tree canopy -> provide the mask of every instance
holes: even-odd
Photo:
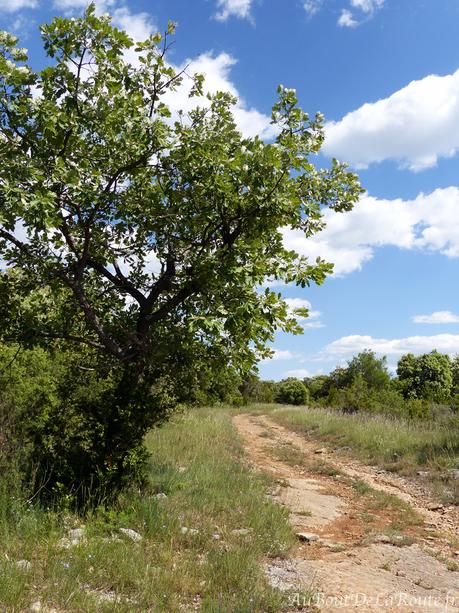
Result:
[[[97,16],[92,4],[79,19],[56,19],[40,28],[50,65],[36,72],[29,66],[26,50],[18,47],[15,36],[0,32],[0,258],[14,271],[5,285],[19,300],[2,300],[18,324],[7,331],[12,339],[28,331],[29,341],[46,343],[55,338],[82,345],[104,358],[104,367],[114,369],[117,386],[114,393],[112,422],[120,423],[121,406],[144,411],[145,394],[163,370],[181,363],[222,361],[244,371],[253,367],[278,327],[295,333],[301,330],[278,292],[259,288],[269,279],[303,286],[322,282],[333,266],[319,258],[312,262],[285,248],[281,228],[299,229],[308,237],[323,229],[322,212],[326,206],[338,211],[350,210],[362,192],[356,176],[335,160],[329,169],[316,169],[310,158],[319,152],[324,137],[322,115],[311,118],[299,107],[295,91],[280,86],[271,119],[277,135],[272,143],[241,135],[231,111],[236,100],[227,93],[206,94],[204,77],[177,70],[166,59],[175,25],[145,41],[134,41],[124,32],[113,27],[108,16]],[[169,102],[186,89],[194,105],[188,113],[175,111]],[[116,446],[122,459],[130,443],[120,436],[105,444],[102,456]],[[135,433],[138,440],[147,424],[147,419]],[[35,297],[23,308],[25,295]]]

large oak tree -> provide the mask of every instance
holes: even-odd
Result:
[[[58,339],[88,347],[112,368],[116,385],[104,408],[109,418],[100,440],[96,468],[122,474],[127,457],[154,419],[155,408],[146,411],[148,391],[164,364],[198,355],[197,368],[208,359],[223,359],[236,368],[251,369],[277,328],[298,332],[298,325],[277,292],[258,289],[269,279],[301,285],[321,283],[333,267],[320,259],[312,262],[283,247],[282,227],[296,228],[309,237],[321,230],[324,206],[341,212],[351,209],[361,191],[356,176],[335,160],[329,169],[317,169],[311,160],[323,143],[322,116],[311,118],[299,108],[295,91],[279,87],[271,118],[277,134],[273,142],[244,137],[236,127],[232,111],[235,101],[227,92],[206,96],[204,77],[176,71],[166,60],[173,27],[140,43],[112,26],[108,16],[97,17],[92,5],[81,19],[57,19],[40,29],[50,64],[38,73],[29,68],[27,54],[12,35],[0,32],[0,256],[11,268],[20,269],[20,285],[41,298],[33,301],[34,324],[27,328],[35,340]],[[197,104],[189,113],[172,112],[167,103],[186,89]]]

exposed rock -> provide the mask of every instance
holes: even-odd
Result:
[[[16,566],[22,570],[26,570],[27,571],[31,570],[32,566],[31,562],[27,560],[20,560],[16,562]]]
[[[78,528],[70,530],[69,529],[68,536],[72,541],[78,541],[82,540],[85,536],[85,532],[84,528]]]
[[[325,448],[319,448],[314,451],[315,454],[322,454],[327,452],[327,449]]]
[[[406,572],[402,570],[397,570],[396,572],[396,576],[402,577],[406,577]]]
[[[448,477],[452,479],[459,479],[459,469],[452,469],[448,470]]]
[[[30,605],[30,611],[33,612],[42,612],[43,610],[43,608],[40,601],[36,601]]]
[[[429,471],[427,471],[419,470],[421,471],[417,471],[417,475],[421,477],[428,477],[430,475]]]
[[[241,536],[248,535],[251,531],[251,529],[249,528],[241,528],[239,529],[234,529],[232,530],[232,534]]]
[[[133,541],[137,543],[142,542],[143,538],[139,533],[132,529],[128,528],[120,528],[120,532],[129,538]]]
[[[181,533],[184,534],[195,535],[199,534],[199,530],[197,529],[185,527],[182,527],[181,529]]]
[[[214,540],[220,540],[221,538],[220,534],[216,533],[215,534],[214,533],[212,537],[213,539]]]
[[[301,584],[301,575],[298,570],[296,565],[293,561],[279,560],[275,560],[270,564],[265,566],[265,573],[269,583],[273,587],[282,591],[287,591],[298,588]]]
[[[439,503],[435,503],[431,504],[426,508],[430,511],[438,511],[443,510],[443,505]]]
[[[299,540],[306,542],[311,542],[318,541],[320,537],[316,534],[303,532],[299,532],[295,534]]]
[[[68,535],[64,537],[59,540],[58,545],[61,548],[68,549],[81,543],[85,538],[85,532],[84,528],[77,528],[69,530]]]
[[[154,497],[159,500],[167,499],[168,497],[165,493],[161,492],[157,494]]]
[[[391,539],[387,535],[381,534],[377,535],[376,535],[373,540],[377,543],[382,543],[389,544],[391,543]]]

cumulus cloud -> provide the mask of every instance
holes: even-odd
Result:
[[[299,230],[283,229],[285,246],[313,259],[319,256],[335,264],[335,275],[344,275],[362,268],[363,264],[372,259],[376,248],[384,246],[394,246],[402,249],[436,251],[450,258],[459,257],[459,187],[450,187],[436,190],[428,194],[421,193],[414,200],[386,200],[364,195],[352,211],[342,214],[328,209],[323,213],[327,228],[309,239]]]
[[[311,373],[306,369],[295,369],[287,371],[286,371],[283,376],[284,378],[295,377],[293,378],[303,379],[311,376]]]
[[[326,126],[326,138],[323,150],[326,154],[340,158],[359,168],[366,168],[371,164],[393,159],[403,168],[408,168],[413,171],[419,171],[436,165],[439,158],[454,156],[459,148],[459,69],[452,74],[443,76],[429,75],[422,79],[413,81],[388,97],[371,103],[367,103],[344,116],[341,120],[329,122]]]
[[[381,8],[384,4],[385,0],[350,0],[350,6],[353,11],[347,9],[343,9],[337,22],[339,26],[354,28],[371,18],[375,12]]]
[[[376,11],[383,7],[385,0],[349,0],[348,6],[342,9],[339,17],[336,23],[341,27],[354,28],[371,19]],[[328,0],[303,0],[303,7],[307,14],[312,17],[320,11]]]
[[[381,8],[384,4],[385,0],[350,0],[350,3],[353,8],[361,10],[364,14],[373,14],[377,10]]]
[[[37,8],[38,4],[37,0],[2,0],[0,3],[0,11],[9,12],[14,12],[21,9],[30,8]]]
[[[295,309],[308,309],[309,313],[308,317],[296,316],[298,321],[303,328],[308,328],[315,329],[324,327],[324,324],[320,321],[321,311],[313,310],[311,304],[308,300],[300,298],[286,298],[284,299],[287,304],[290,312],[293,316]]]
[[[274,348],[272,348],[273,353],[271,357],[262,359],[259,363],[265,363],[271,361],[289,360],[302,358],[302,354],[292,352],[289,350],[285,350]]]
[[[306,12],[307,13],[311,16],[312,16],[319,12],[322,7],[324,0],[305,0],[303,3],[303,7]]]
[[[361,351],[368,349],[375,351],[378,355],[399,356],[408,353],[421,354],[429,352],[435,349],[441,352],[450,354],[451,355],[459,353],[459,335],[449,334],[440,334],[429,336],[415,336],[397,339],[388,339],[374,338],[368,335],[356,335],[346,336],[336,340],[326,346],[322,355],[327,358],[334,357],[344,358],[352,356]]]
[[[252,0],[217,0],[217,13],[215,14],[215,18],[220,21],[225,21],[234,16],[238,18],[251,20],[251,10]]]
[[[416,315],[412,318],[414,323],[427,324],[442,324],[459,323],[459,315],[454,314],[450,311],[436,311],[432,313],[427,315]]]
[[[350,10],[344,9],[343,9],[338,19],[337,24],[342,27],[355,27],[360,24],[359,23],[353,16],[353,15]]]
[[[230,93],[239,100],[233,108],[233,114],[239,130],[247,137],[258,135],[262,138],[269,139],[276,135],[276,131],[272,125],[270,116],[264,114],[247,104],[230,78],[230,71],[237,61],[234,57],[224,52],[214,55],[210,52],[206,52],[195,58],[186,60],[183,64],[177,67],[178,71],[188,65],[187,74],[203,73],[205,77],[204,91],[212,93],[219,91],[225,91]],[[173,112],[181,110],[186,113],[196,106],[208,106],[209,102],[206,97],[189,99],[188,94],[191,82],[185,78],[180,88],[166,95],[164,99],[169,105]]]

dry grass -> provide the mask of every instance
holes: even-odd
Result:
[[[34,601],[58,611],[91,613],[141,611],[180,611],[265,612],[281,610],[286,598],[268,586],[260,563],[265,557],[285,555],[294,540],[285,511],[265,497],[269,482],[249,472],[243,465],[241,448],[227,411],[216,409],[193,411],[152,432],[147,441],[152,453],[150,493],[128,492],[114,508],[98,510],[84,518],[68,513],[56,513],[25,505],[4,491],[0,503],[0,610],[11,612],[28,610]],[[60,547],[60,540],[68,534],[68,530],[83,525],[86,538],[79,544],[67,549]],[[122,527],[136,530],[143,537],[140,543],[133,542],[119,531]],[[30,569],[17,567],[18,560],[30,561]],[[157,492],[168,496],[156,498]],[[193,529],[185,534],[184,527]]]

